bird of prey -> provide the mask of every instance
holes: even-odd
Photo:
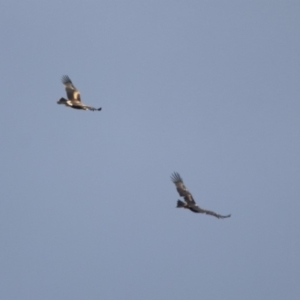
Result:
[[[192,195],[185,186],[181,177],[178,172],[174,172],[171,177],[171,179],[176,186],[178,192],[180,196],[184,198],[185,202],[185,204],[183,201],[179,200],[177,202],[177,208],[183,208],[191,210],[193,212],[198,213],[202,213],[216,217],[220,219],[222,219],[227,218],[231,216],[231,214],[227,215],[221,215],[211,211],[200,208],[196,203]]]
[[[62,98],[56,103],[58,104],[62,104],[75,109],[89,110],[94,111],[99,111],[103,108],[98,108],[91,107],[86,105],[81,102],[80,93],[75,87],[70,79],[66,74],[62,78],[62,82],[65,86],[65,88],[67,95],[68,100],[64,98]]]

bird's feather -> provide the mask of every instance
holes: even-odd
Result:
[[[227,215],[221,215],[209,210],[206,210],[199,207],[194,200],[192,195],[185,186],[181,177],[178,172],[174,172],[171,176],[171,178],[173,182],[176,186],[178,192],[181,197],[183,197],[186,203],[183,202],[179,200],[177,202],[177,207],[180,208],[186,208],[196,213],[202,213],[213,216],[217,218],[222,219],[227,218],[231,216],[231,214]]]
[[[188,190],[184,184],[182,179],[178,172],[174,172],[171,177],[171,178],[173,182],[176,186],[178,192],[181,197],[184,197],[184,200],[188,203],[192,204],[196,204],[195,200],[194,200],[192,195]]]
[[[65,74],[62,78],[62,82],[65,86],[65,91],[66,89],[67,96],[69,100],[75,100],[81,102],[80,92],[79,92],[73,84],[70,78],[66,75]]]

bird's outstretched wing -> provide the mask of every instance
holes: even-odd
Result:
[[[231,214],[227,215],[221,215],[216,213],[212,211],[206,210],[198,207],[196,208],[199,208],[199,212],[202,213],[213,216],[219,219],[222,219],[231,217]]]
[[[80,93],[75,87],[70,79],[67,75],[64,75],[62,78],[62,82],[65,86],[66,91],[68,99],[71,100],[75,100],[81,102]]]
[[[178,192],[181,197],[184,197],[184,200],[189,204],[195,205],[196,204],[195,200],[194,200],[192,195],[185,186],[181,177],[178,172],[174,172],[171,177],[171,179],[176,186]]]
[[[84,105],[84,109],[86,110],[95,111],[101,111],[102,110],[101,106],[100,108],[96,108],[89,106]]]

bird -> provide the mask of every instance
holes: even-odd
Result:
[[[199,207],[196,203],[192,195],[185,186],[181,177],[178,172],[174,172],[171,176],[172,183],[173,182],[176,186],[177,190],[180,196],[184,198],[185,202],[184,202],[180,200],[177,201],[177,208],[183,208],[188,209],[195,213],[202,213],[213,216],[219,219],[222,219],[231,217],[231,214],[227,215],[221,215],[214,212]]]
[[[101,107],[97,109],[98,108],[91,107],[86,105],[81,102],[80,93],[73,84],[70,78],[66,75],[65,74],[62,78],[62,82],[65,86],[65,88],[67,95],[68,100],[62,97],[58,102],[57,100],[57,104],[62,104],[72,108],[77,109],[95,111],[101,111]]]

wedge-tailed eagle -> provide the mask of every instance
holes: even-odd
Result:
[[[171,179],[176,186],[178,192],[180,196],[184,198],[185,202],[184,202],[180,200],[177,201],[177,208],[183,208],[191,210],[193,212],[198,213],[202,213],[216,217],[220,219],[222,219],[227,218],[231,216],[231,214],[227,215],[221,215],[211,211],[200,208],[196,203],[192,195],[185,186],[181,177],[178,172],[174,172],[171,176]]]
[[[62,82],[65,86],[65,88],[67,95],[68,100],[64,98],[62,98],[56,103],[58,104],[62,104],[75,109],[89,110],[94,111],[99,111],[103,108],[98,108],[91,107],[86,105],[81,102],[80,93],[75,87],[70,79],[66,74],[62,78]]]

